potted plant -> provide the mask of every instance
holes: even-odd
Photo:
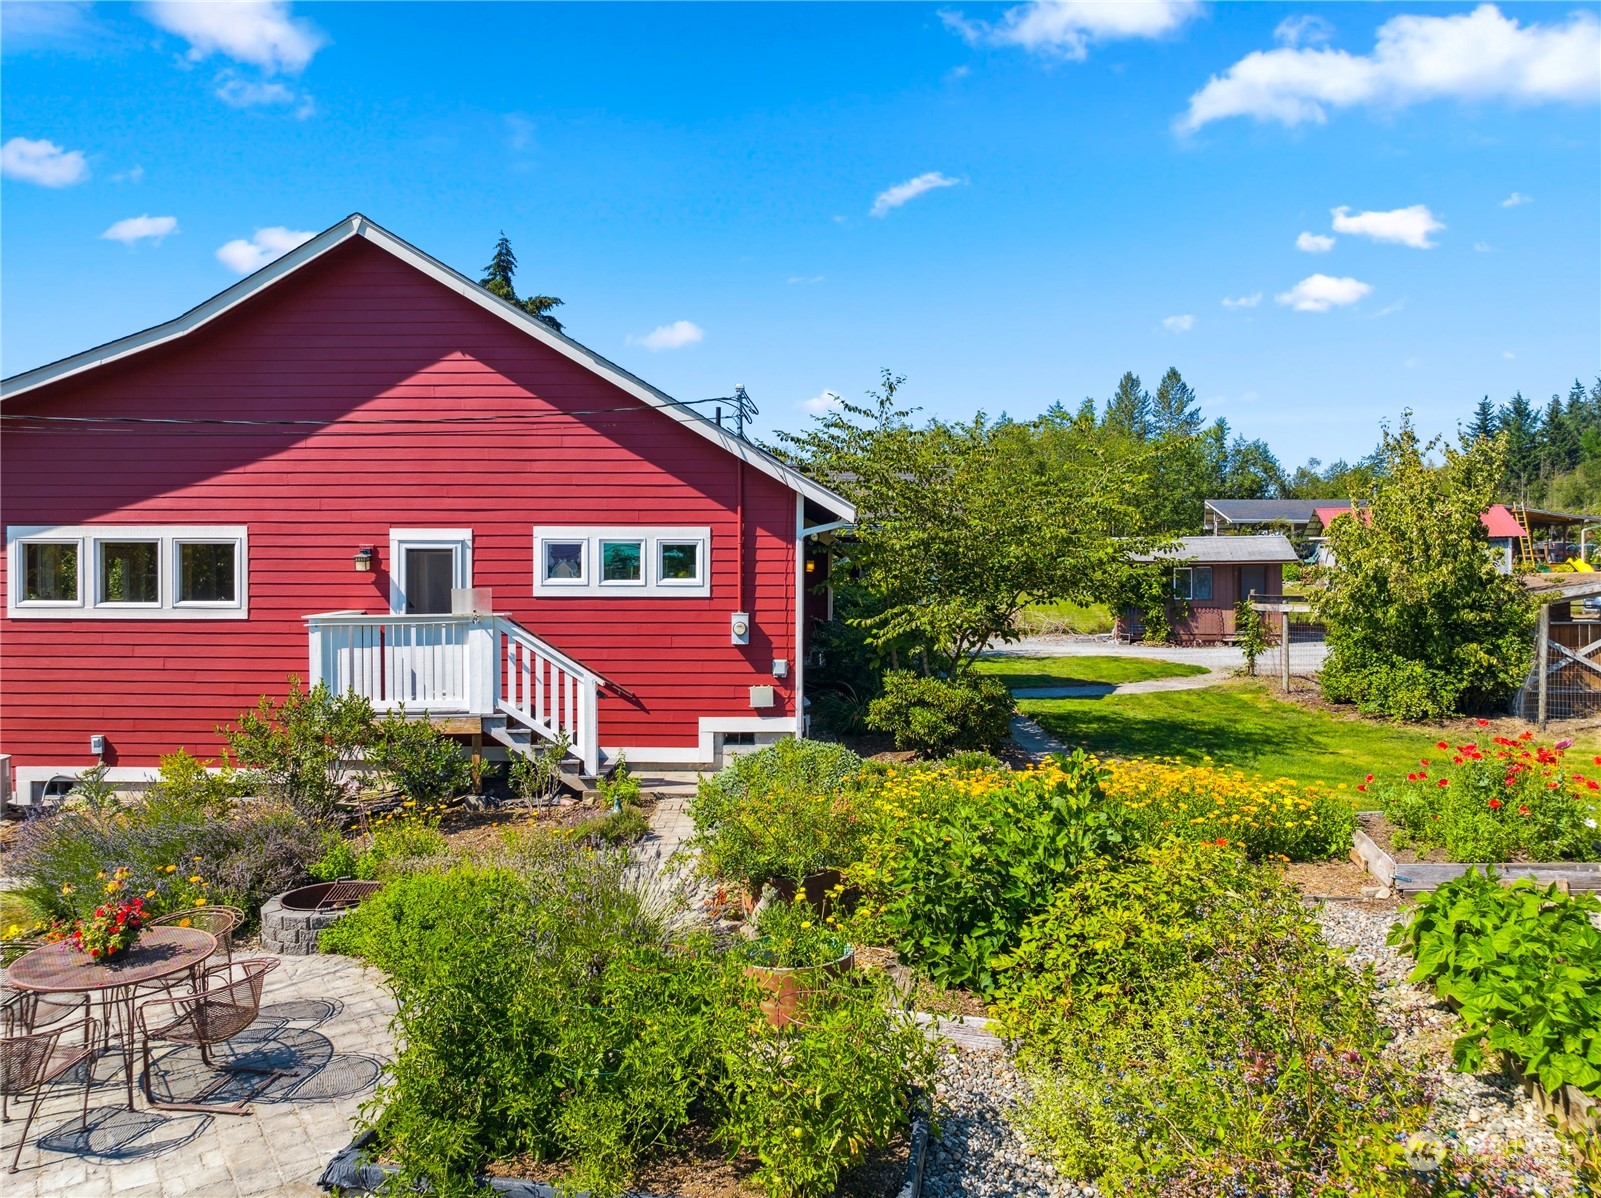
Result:
[[[91,917],[79,920],[73,933],[73,939],[78,950],[97,960],[107,960],[121,955],[135,943],[144,926],[145,916],[142,898],[134,898],[97,907]]]
[[[783,900],[770,888],[756,920],[756,936],[744,950],[747,962],[745,973],[756,981],[764,995],[760,1006],[770,1025],[781,1030],[794,1022],[802,1002],[811,995],[826,989],[831,978],[841,976],[854,967],[854,951],[808,903]]]

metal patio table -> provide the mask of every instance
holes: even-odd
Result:
[[[8,984],[18,989],[47,994],[75,993],[100,996],[103,1006],[115,1015],[125,1067],[128,1110],[134,1109],[135,1011],[137,988],[188,972],[193,976],[217,948],[217,939],[211,934],[192,927],[148,926],[131,948],[107,961],[95,960],[66,940],[38,947],[13,962],[6,971]]]

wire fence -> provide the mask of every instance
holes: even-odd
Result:
[[[1551,620],[1548,627],[1544,652],[1540,652],[1540,640],[1537,632],[1535,662],[1512,702],[1511,715],[1536,723],[1541,716],[1540,701],[1542,666],[1545,684],[1545,719],[1589,718],[1601,714],[1601,619],[1574,619],[1570,621]]]
[[[1327,649],[1325,625],[1296,617],[1291,613],[1288,623],[1288,638],[1282,635],[1284,627],[1280,613],[1269,615],[1269,631],[1275,642],[1259,661],[1258,673],[1276,680],[1286,692],[1315,689],[1315,680],[1322,666]]]

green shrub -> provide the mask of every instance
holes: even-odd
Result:
[[[854,860],[859,851],[861,828],[850,807],[848,780],[861,769],[861,759],[842,746],[826,742],[785,739],[751,754],[740,755],[710,779],[703,780],[688,809],[695,831],[686,846],[697,854],[698,867],[710,877],[737,881],[754,886],[774,878],[799,879],[823,869],[840,867]]]
[[[357,954],[390,973],[401,1006],[396,1025],[403,1046],[370,1110],[380,1149],[402,1167],[397,1193],[415,1184],[441,1194],[467,1192],[473,1173],[492,1160],[526,1156],[563,1166],[562,1186],[606,1196],[620,1194],[644,1158],[677,1149],[694,1118],[724,1142],[762,1160],[761,1181],[773,1198],[810,1198],[831,1192],[840,1169],[890,1137],[905,1120],[911,1088],[932,1079],[932,1051],[920,1029],[889,1009],[882,988],[842,978],[808,1001],[803,1024],[780,1032],[767,1027],[740,955],[720,953],[706,934],[671,933],[671,919],[632,883],[628,855],[549,838],[523,856],[527,873],[468,867],[398,878],[322,935],[323,950]]]
[[[1553,1094],[1568,1082],[1592,1094],[1601,1094],[1601,932],[1591,920],[1601,905],[1594,897],[1561,895],[1554,885],[1542,890],[1525,878],[1505,889],[1493,872],[1470,871],[1421,898],[1408,921],[1395,926],[1390,939],[1418,960],[1410,981],[1430,981],[1441,996],[1455,1001],[1468,1030],[1453,1045],[1453,1057],[1463,1069],[1482,1070],[1487,1051],[1510,1053]]]
[[[290,677],[287,696],[279,703],[264,695],[254,709],[241,713],[234,725],[219,729],[238,764],[253,774],[255,780],[267,793],[313,819],[325,819],[333,812],[335,803],[353,788],[363,754],[376,738],[376,721],[370,702],[354,694],[334,695],[323,682],[306,692],[297,677]]]
[[[840,959],[850,947],[817,910],[804,900],[787,902],[768,890],[769,901],[759,912],[755,921],[756,938],[745,947],[745,956],[754,963],[775,968],[806,968],[829,964]]]
[[[1394,845],[1424,853],[1443,846],[1450,860],[1468,862],[1591,860],[1601,857],[1601,832],[1597,829],[1601,785],[1565,761],[1566,741],[1546,744],[1529,739],[1493,738],[1491,744],[1438,742],[1404,779],[1387,779],[1365,784],[1394,827]]]
[[[1324,944],[1293,887],[1219,846],[1169,844],[1115,865],[1096,863],[1085,870],[1033,921],[1004,965],[999,1016],[1006,1031],[1019,1037],[1034,1092],[1020,1119],[1029,1138],[1049,1151],[1066,1174],[1096,1181],[1100,1191],[1148,1195],[1405,1193],[1407,1182],[1393,1170],[1401,1133],[1421,1125],[1424,1095],[1407,1078],[1406,1064],[1384,1057],[1385,1036],[1371,1005],[1371,979],[1360,979]]]
[[[605,812],[586,821],[574,828],[571,834],[578,839],[591,838],[601,843],[614,846],[633,844],[650,833],[649,819],[636,807],[626,805],[622,810]]]
[[[376,881],[404,868],[408,863],[435,858],[445,852],[448,844],[432,820],[422,817],[411,817],[379,824],[370,836],[357,841],[334,839],[321,858],[308,868],[312,876],[325,882],[345,877]]]
[[[874,729],[893,734],[897,748],[914,750],[936,756],[959,750],[999,750],[1009,739],[1013,700],[1003,680],[992,676],[967,677],[959,680],[948,680],[899,671],[884,675],[883,694],[870,704],[867,722]]]
[[[396,787],[418,806],[443,803],[464,789],[469,781],[469,762],[463,747],[433,726],[427,719],[407,719],[402,709],[391,712],[376,725],[368,760]]]
[[[906,959],[919,963],[938,983],[988,989],[994,984],[993,958],[1015,946],[1026,920],[1045,905],[1076,868],[1093,857],[1121,852],[1127,847],[1123,808],[1102,794],[1103,775],[1094,760],[1077,752],[1032,770],[964,774],[942,771],[894,776],[887,785],[892,802],[886,812],[893,843],[854,877],[868,885],[882,908],[881,919]]]

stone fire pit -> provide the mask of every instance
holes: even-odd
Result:
[[[316,954],[319,932],[335,923],[381,887],[379,882],[341,879],[298,888],[268,900],[261,909],[261,932],[263,947],[269,951],[291,956],[303,956]]]

